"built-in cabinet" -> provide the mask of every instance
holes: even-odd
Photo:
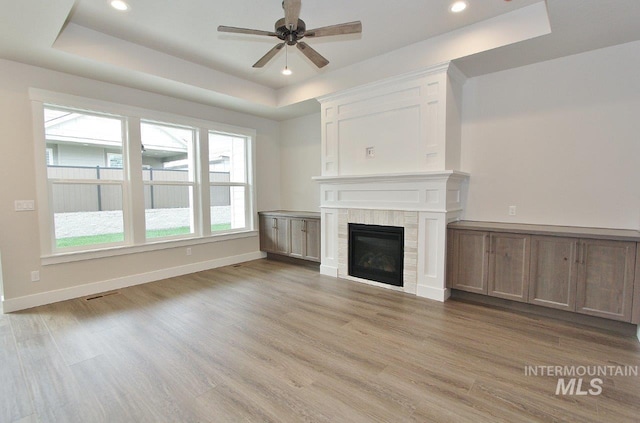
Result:
[[[260,242],[261,250],[270,253],[316,262],[320,262],[320,214],[311,212],[276,211],[259,213],[260,231]]]
[[[452,263],[451,267],[452,271],[449,281],[452,288],[482,294],[487,294],[488,263],[489,247],[489,232],[458,230],[449,230],[449,243],[453,246],[450,250],[452,254],[448,261]]]
[[[297,258],[314,261],[320,261],[320,219],[310,218],[290,218],[290,248],[289,255]]]
[[[570,311],[575,311],[578,261],[577,251],[578,239],[563,237],[533,236],[531,244],[531,256],[529,302],[533,304]]]
[[[578,312],[591,315],[625,321],[631,321],[636,253],[636,242],[630,242],[595,240],[580,240],[576,308]]]
[[[449,230],[452,257],[449,261],[453,264],[449,267],[453,273],[450,277],[450,287],[470,292],[519,301],[527,301],[529,285],[529,249],[530,237],[521,235],[504,233],[490,233],[485,231]]]
[[[488,287],[488,294],[492,296],[507,299],[524,302],[528,300],[529,278],[529,252],[530,236],[517,234],[503,233],[490,233],[490,240],[489,268]]]
[[[288,254],[289,222],[287,218],[279,216],[272,216],[260,215],[260,238],[261,250],[264,251],[280,254]]]
[[[458,222],[448,225],[448,285],[454,289],[595,316],[640,324],[640,272],[636,270],[640,233],[630,231],[526,225],[494,224],[479,222]]]

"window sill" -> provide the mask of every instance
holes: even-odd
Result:
[[[258,237],[258,231],[252,230],[249,231],[227,234],[176,240],[167,240],[133,246],[116,246],[97,250],[77,251],[66,253],[60,253],[41,257],[41,265],[45,266],[50,265],[103,258],[145,252],[184,247],[230,240],[254,237]]]

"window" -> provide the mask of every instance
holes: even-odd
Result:
[[[49,165],[53,165],[54,163],[54,157],[53,148],[46,148],[45,155],[46,153],[46,164]]]
[[[145,148],[142,152],[142,177],[144,182],[145,206],[146,238],[169,237],[195,233],[194,202],[195,173],[193,151],[195,136],[195,129],[147,122],[141,122],[142,144]]]
[[[36,145],[43,157],[42,183],[47,185],[41,191],[41,222],[49,222],[48,228],[41,238],[51,241],[43,245],[43,255],[119,247],[123,247],[234,234],[254,230],[254,201],[252,152],[254,131],[145,110],[117,113],[119,106],[107,103],[80,105],[34,99],[44,113],[35,121],[43,121],[43,138],[36,139]]]
[[[248,219],[246,212],[247,196],[249,192],[247,165],[247,138],[218,132],[209,132],[209,170],[210,194],[211,231],[215,232],[241,229],[246,227]]]
[[[123,167],[122,154],[114,153],[107,153],[107,166],[111,168],[121,168]]]
[[[51,164],[51,153],[46,153],[48,189],[52,214],[54,244],[56,249],[77,249],[92,245],[122,243],[124,239],[123,194],[124,190],[124,178],[122,169],[114,170],[108,167],[105,162],[103,152],[107,148],[122,153],[123,143],[123,122],[121,118],[60,108],[46,107],[44,113],[46,152],[57,151],[57,165]]]

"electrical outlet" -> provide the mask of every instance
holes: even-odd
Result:
[[[192,255],[192,250],[189,246],[187,249],[186,247],[186,255],[188,256]]]
[[[366,158],[374,158],[375,156],[375,152],[374,147],[367,147],[366,150]]]
[[[31,280],[32,282],[36,282],[40,280],[40,275],[39,271],[32,271],[31,274]]]
[[[516,207],[514,204],[513,206],[509,206],[508,212],[509,216],[516,216]]]

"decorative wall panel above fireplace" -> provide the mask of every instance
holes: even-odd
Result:
[[[415,172],[459,169],[460,155],[460,137],[461,88],[464,77],[452,64],[447,63],[417,72],[320,98],[322,109],[322,175],[358,175],[405,172]]]

